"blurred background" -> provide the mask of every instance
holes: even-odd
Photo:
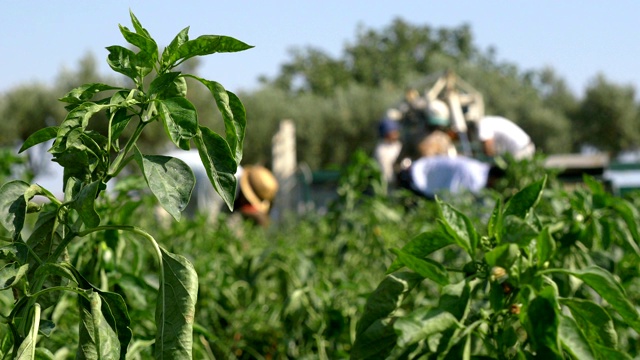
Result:
[[[535,1],[514,3],[461,1],[455,3],[406,1],[372,3],[365,1],[340,1],[306,2],[286,1],[252,2],[192,1],[178,5],[174,2],[117,1],[94,3],[62,2],[34,4],[12,2],[4,4],[0,20],[3,74],[0,85],[0,145],[15,147],[38,128],[60,123],[66,114],[57,99],[74,87],[88,82],[115,84],[126,81],[107,67],[105,46],[125,44],[117,25],[130,26],[130,9],[163,49],[182,28],[189,26],[191,38],[206,34],[228,35],[255,47],[238,54],[216,54],[184,64],[186,70],[217,82],[239,95],[246,107],[248,120],[244,162],[271,165],[272,138],[284,118],[294,122],[297,160],[312,170],[342,168],[356,149],[371,152],[377,139],[377,124],[387,109],[401,101],[406,87],[421,88],[428,77],[451,69],[483,95],[485,113],[508,117],[528,132],[539,150],[549,154],[585,152],[603,152],[611,156],[633,154],[640,140],[639,99],[636,88],[640,82],[635,56],[640,53],[640,41],[634,20],[640,5],[630,0],[605,5],[595,1]],[[222,124],[204,88],[190,87],[188,96],[200,111],[200,122],[220,132]],[[156,142],[152,132],[142,140],[142,147],[155,152],[168,151],[167,144]]]

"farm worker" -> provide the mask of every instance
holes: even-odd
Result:
[[[448,134],[443,131],[439,130],[435,130],[425,137],[418,145],[418,151],[421,157],[440,156],[455,156],[456,154],[455,147],[452,142],[451,138]]]
[[[434,100],[429,103],[427,114],[427,131],[428,135],[418,144],[418,152],[421,157],[440,155],[457,156],[457,151],[453,142],[454,134],[450,127],[451,123],[449,109],[445,102],[439,100]]]
[[[239,175],[239,190],[234,205],[234,212],[238,211],[245,219],[249,220],[258,225],[267,228],[270,223],[270,218],[269,214],[278,191],[279,186],[277,180],[271,171],[264,167],[259,165],[244,166]]]
[[[489,164],[466,156],[457,156],[453,157],[444,155],[437,155],[435,156],[426,156],[414,161],[411,165],[401,177],[404,181],[402,186],[412,191],[429,199],[434,199],[436,195],[443,195],[449,193],[455,194],[464,191],[469,191],[475,193],[491,185],[491,180],[495,177],[500,176],[500,169]]]
[[[535,146],[527,133],[512,121],[503,117],[497,116],[489,116],[481,118],[478,122],[477,127],[478,137],[482,144],[484,154],[491,157],[504,154],[509,153],[517,160],[525,159],[533,157],[535,150]]]
[[[395,115],[393,111],[389,111],[386,116],[379,124],[379,140],[374,150],[374,158],[380,166],[383,176],[387,183],[391,185],[395,184],[395,178],[394,165],[399,155],[402,148],[402,144],[400,140],[400,134],[399,117]]]

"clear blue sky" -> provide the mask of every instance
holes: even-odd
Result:
[[[465,23],[470,24],[476,45],[483,49],[495,47],[498,60],[516,64],[522,70],[538,69],[551,65],[579,96],[599,72],[612,82],[640,89],[640,26],[637,19],[640,12],[640,1],[631,0],[603,1],[584,0],[478,1],[411,1],[341,0],[305,1],[301,0],[261,1],[203,1],[120,1],[16,1],[2,0],[0,15],[0,63],[3,73],[0,83],[0,93],[23,83],[36,81],[51,84],[62,68],[75,69],[80,58],[91,51],[99,61],[101,73],[112,74],[105,62],[107,45],[126,45],[118,29],[118,24],[132,28],[128,11],[132,10],[163,49],[183,27],[190,26],[190,38],[205,34],[229,35],[256,47],[250,50],[238,53],[205,56],[200,76],[220,82],[231,91],[254,89],[259,75],[273,76],[277,74],[281,64],[289,59],[288,50],[294,47],[314,46],[338,58],[345,44],[354,41],[358,25],[381,30],[398,17],[415,25],[428,25],[434,27],[455,27]]]

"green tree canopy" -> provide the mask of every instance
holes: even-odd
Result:
[[[635,89],[630,86],[617,85],[607,81],[603,75],[598,75],[587,90],[584,98],[581,103],[574,120],[579,143],[595,146],[602,150],[610,151],[614,153],[637,146],[640,142],[640,120],[638,110],[638,106],[635,101]]]

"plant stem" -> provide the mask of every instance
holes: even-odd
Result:
[[[111,165],[107,176],[104,181],[106,182],[110,179],[118,175],[118,174],[131,158],[127,158],[123,163],[123,161],[135,145],[143,130],[147,123],[140,121],[137,126],[134,132],[122,151],[118,155]]]

